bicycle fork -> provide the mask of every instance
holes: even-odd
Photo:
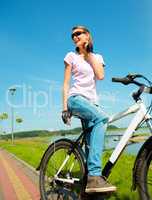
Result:
[[[66,176],[68,177],[66,178],[59,178],[58,176],[68,161],[70,157],[70,155],[68,154],[63,162],[61,166],[57,172],[54,177],[56,181],[57,180],[63,182],[63,183],[67,183],[74,184],[74,182],[78,182],[81,180],[77,178],[70,177],[72,170],[74,167],[76,160],[75,158],[74,160],[71,164],[70,169],[69,167],[69,171]]]

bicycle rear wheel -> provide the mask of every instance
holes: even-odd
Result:
[[[64,139],[56,142],[51,145],[50,146],[47,150],[43,158],[40,168],[40,191],[41,199],[44,200],[70,200],[79,199],[80,196],[83,191],[84,180],[85,170],[85,164],[83,155],[79,148],[77,147],[74,148],[71,141],[69,140],[64,140]]]

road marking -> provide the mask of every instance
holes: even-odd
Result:
[[[31,196],[31,197],[33,200],[37,200],[40,199],[39,188],[35,185],[31,179],[33,174],[30,174],[31,171],[23,166],[22,167],[21,163],[16,160],[12,159],[13,158],[9,155],[11,154],[6,154],[6,152],[2,152],[5,153],[2,155],[5,155],[5,159],[7,160],[9,164],[13,169],[15,173],[19,178],[22,182],[24,186]],[[34,179],[37,177],[33,178],[35,177],[32,178]]]
[[[8,163],[2,155],[1,156],[1,160],[5,168],[11,183],[12,183],[12,185],[14,189],[19,200],[32,200],[31,196],[30,195],[26,190],[24,187],[24,186],[13,170],[9,165]]]
[[[0,185],[1,191],[0,200],[17,200],[17,197],[13,187],[12,186],[12,185],[9,178],[8,179],[8,175],[4,166],[1,159],[2,157],[2,152],[0,149]]]

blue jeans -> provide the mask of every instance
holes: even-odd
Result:
[[[76,116],[80,117],[85,123],[85,127],[88,128],[91,126],[93,126],[90,133],[86,135],[86,157],[87,161],[88,175],[95,176],[100,176],[101,174],[101,167],[102,165],[101,158],[103,150],[104,142],[104,134],[105,130],[104,125],[107,121],[108,119],[106,115],[104,114],[99,106],[92,103],[87,99],[84,97],[80,95],[75,95],[77,96],[72,96],[68,98],[68,108],[71,113]]]

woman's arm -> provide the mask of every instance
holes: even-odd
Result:
[[[67,106],[68,93],[70,84],[71,74],[71,65],[65,62],[65,67],[64,76],[63,91],[63,110],[66,111],[68,109]]]
[[[100,80],[104,79],[104,67],[102,63],[98,61],[98,60],[92,53],[88,53],[86,59],[90,64],[92,67],[94,71],[95,75],[98,80]]]

